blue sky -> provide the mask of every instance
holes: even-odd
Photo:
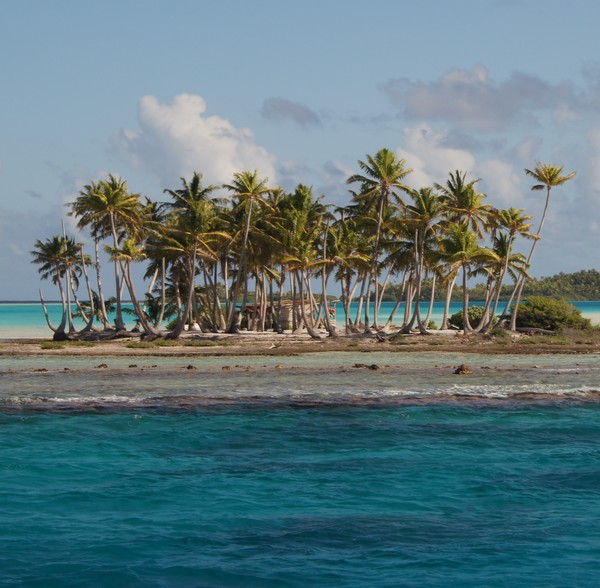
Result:
[[[36,299],[39,280],[29,254],[35,240],[59,232],[65,206],[84,184],[112,173],[125,177],[131,189],[161,201],[163,188],[179,186],[179,178],[200,170],[210,183],[229,182],[232,172],[256,168],[274,184],[290,189],[300,182],[310,185],[330,203],[348,203],[346,178],[357,170],[356,161],[384,146],[397,151],[414,171],[406,180],[417,187],[445,181],[450,170],[467,170],[496,207],[522,207],[539,221],[544,196],[533,191],[522,170],[538,161],[565,165],[565,171],[578,171],[576,178],[555,192],[531,273],[539,275],[597,267],[600,236],[600,56],[596,31],[600,6],[595,0],[480,0],[260,1],[121,0],[85,1],[6,0],[0,21],[1,76],[0,133],[0,299]]]

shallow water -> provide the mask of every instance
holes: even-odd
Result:
[[[599,356],[486,357],[456,354],[311,354],[286,358],[70,358],[2,358],[0,377],[0,586],[594,586],[600,576],[600,403],[597,399]],[[454,376],[453,367],[464,362],[473,368],[472,376]],[[360,362],[380,369],[353,366]]]
[[[49,337],[51,333],[46,322],[41,304],[37,303],[0,303],[0,339],[36,337]],[[600,325],[600,301],[579,301],[573,303],[580,311],[596,325]],[[62,315],[62,308],[60,304],[50,303],[47,307],[52,324],[56,326],[60,323]],[[384,302],[381,306],[379,319],[382,324],[386,322],[396,303],[390,302]],[[443,317],[444,303],[438,302],[434,304],[431,319],[439,325]],[[338,327],[344,324],[344,315],[342,305],[338,302],[335,306]],[[462,310],[462,302],[452,302],[451,307],[451,314]],[[396,325],[402,322],[404,307],[402,304],[396,318]],[[75,320],[76,327],[80,329],[84,326],[83,322]],[[352,303],[352,313],[356,313],[357,303]],[[424,304],[423,313],[428,312]],[[130,323],[130,328],[134,326]]]
[[[446,400],[459,398],[504,399],[526,395],[567,399],[595,397],[600,394],[600,355],[565,356],[469,355],[458,353],[306,353],[293,357],[118,358],[86,357],[0,357],[0,406],[5,410],[128,409],[133,407],[174,408],[185,406],[244,402],[277,404],[294,403],[298,404],[389,403],[415,400]],[[467,377],[454,375],[455,367],[467,362],[473,373]]]

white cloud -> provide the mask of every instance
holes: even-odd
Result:
[[[262,177],[268,177],[271,183],[275,183],[275,157],[256,143],[252,130],[245,128],[237,128],[228,120],[216,115],[206,116],[206,102],[202,96],[189,94],[182,94],[175,97],[170,104],[162,104],[154,96],[143,96],[138,103],[138,129],[123,129],[117,132],[115,139],[118,148],[138,166],[156,175],[164,187],[178,182],[179,177],[189,177],[195,171],[201,172],[206,183],[222,184],[230,181],[235,172],[257,169]]]
[[[497,208],[506,208],[510,207],[521,208],[525,208],[526,204],[524,201],[523,189],[521,177],[513,165],[499,159],[491,159],[483,162],[477,167],[478,174],[482,179],[482,188],[486,193],[488,197],[488,202]]]
[[[404,132],[403,147],[396,150],[397,154],[406,161],[407,167],[412,168],[413,172],[406,178],[407,183],[416,188],[430,186],[435,182],[442,183],[447,177],[449,172],[456,170],[471,172],[475,166],[475,157],[467,150],[450,147],[445,144],[448,134],[444,131],[435,131],[424,122],[414,127],[405,129]]]

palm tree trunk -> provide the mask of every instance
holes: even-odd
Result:
[[[306,312],[304,297],[304,282],[306,278],[304,271],[300,270],[297,270],[297,281],[299,285],[300,307],[300,311],[301,317],[303,322],[306,327],[308,334],[314,339],[320,339],[322,338],[315,330],[312,324],[311,325],[312,321],[309,321]]]
[[[456,276],[452,277],[453,278],[448,277],[448,282],[446,286],[446,291],[443,316],[442,321],[440,326],[440,330],[446,330],[448,329],[450,314],[450,308],[451,300],[456,278]]]
[[[404,272],[403,277],[401,284],[401,289],[400,293],[392,310],[383,329],[387,329],[391,327],[395,316],[402,302],[406,290],[407,274],[408,273]]]
[[[122,310],[121,289],[122,286],[121,277],[119,273],[119,261],[115,258],[114,263],[115,284],[116,290],[116,309],[115,326],[118,331],[125,330],[125,324],[123,320]],[[114,217],[112,213],[109,216],[111,229],[113,240],[113,245],[116,251],[118,248],[118,242],[119,240],[117,235]]]
[[[54,327],[50,320],[48,311],[42,294],[41,288],[39,291],[40,299],[44,315],[48,326],[54,333],[61,332],[64,334],[64,328],[66,324],[65,315],[65,307],[63,302],[63,308],[62,319],[59,327]]]
[[[98,295],[100,306],[100,319],[103,324],[104,330],[108,330],[110,326],[109,323],[106,309],[101,277],[99,254],[99,240],[97,236],[94,236],[95,262],[96,280],[98,291]]]
[[[515,294],[515,300],[512,313],[511,312],[510,331],[516,331],[516,326],[518,307],[521,301],[522,293],[526,279],[523,275],[518,281],[518,285]],[[530,266],[533,255],[541,234],[542,229],[544,225],[549,203],[551,189],[548,185],[545,204],[537,233],[537,237],[533,242],[527,261],[528,266]]]

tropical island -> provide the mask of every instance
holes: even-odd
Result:
[[[134,314],[136,334],[145,341],[175,341],[188,335],[239,335],[244,332],[304,335],[315,340],[343,336],[365,337],[380,342],[394,337],[452,331],[479,337],[502,336],[529,327],[551,332],[565,328],[590,329],[589,322],[556,300],[549,302],[539,295],[549,281],[532,279],[529,272],[546,217],[552,190],[574,177],[560,166],[539,163],[524,172],[533,180],[532,189],[545,191],[545,211],[534,230],[532,217],[519,208],[497,209],[477,189],[478,179],[469,179],[465,171],[450,172],[446,183],[415,189],[404,183],[411,170],[391,151],[385,148],[357,163],[361,172],[346,179],[352,197],[348,206],[332,207],[301,183],[291,193],[270,184],[256,170],[235,173],[230,184],[204,186],[201,172],[181,181],[181,187],[164,190],[166,200],[156,201],[129,190],[126,180],[113,176],[87,184],[68,206],[68,213],[93,242],[93,255],[87,253],[81,240],[64,232],[36,242],[31,254],[42,278],[50,280],[59,290],[63,318],[57,326],[51,322],[40,290],[42,305],[55,341],[112,339],[133,335],[125,329],[125,313]],[[343,325],[332,320],[330,304],[332,290],[343,307]],[[444,315],[438,326],[429,319],[434,300],[444,300]],[[116,295],[106,298],[103,283],[106,259]],[[575,276],[573,283],[598,283],[598,273]],[[392,299],[396,306],[385,320],[380,319],[381,304]],[[450,302],[459,296],[463,306],[459,318],[450,314]],[[559,313],[561,320],[540,319],[540,312]],[[75,328],[75,316],[84,322],[83,328]],[[472,280],[483,279],[473,290]]]

